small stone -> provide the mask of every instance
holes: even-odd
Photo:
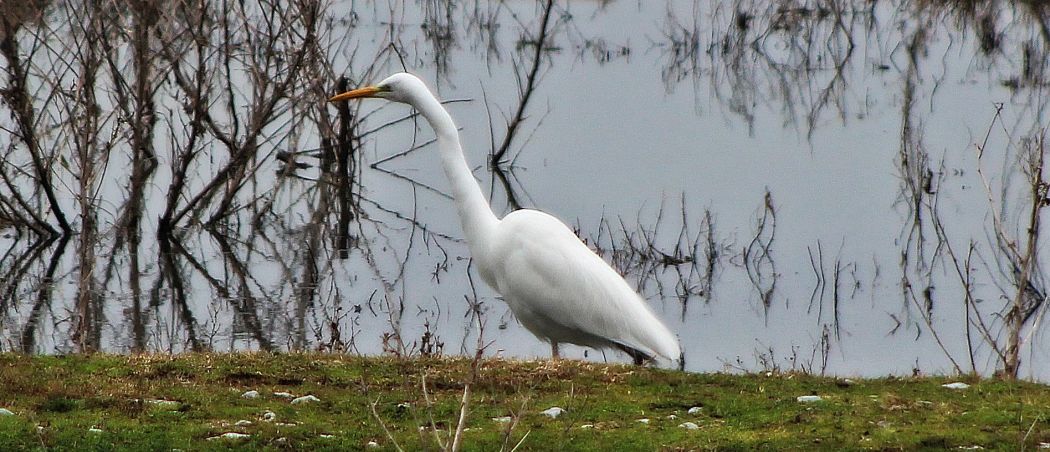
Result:
[[[397,404],[397,408],[400,409],[406,409],[411,408],[411,404],[407,402],[402,402]]]
[[[969,446],[958,446],[958,449],[963,450],[980,450],[984,449],[982,446],[978,445],[973,445]]]
[[[100,429],[94,426],[90,428],[89,427],[88,432],[96,434],[103,433],[103,430]]]
[[[702,408],[698,406],[695,406],[690,408],[687,412],[688,414],[693,415],[699,414],[701,412]]]
[[[254,390],[250,390],[245,392],[241,395],[242,398],[251,399],[257,398],[261,395],[258,391]]]
[[[274,392],[273,395],[277,397],[291,399],[295,398],[296,397],[292,394],[287,392]]]
[[[692,422],[685,422],[681,424],[680,423],[679,427],[684,428],[688,430],[694,430],[699,429],[698,425]]]
[[[967,384],[962,382],[954,382],[952,383],[944,384],[941,386],[950,389],[966,389],[970,387],[971,386]]]
[[[14,414],[13,412],[5,408],[0,408],[0,416],[13,416]]]
[[[181,403],[177,401],[160,399],[147,399],[145,402],[156,406],[160,408],[172,410],[178,409],[181,405]]]
[[[371,448],[378,448],[379,446],[379,444],[375,441],[369,441],[366,445],[366,447]]]
[[[512,421],[512,417],[508,416],[505,416],[501,417],[495,417],[491,420],[501,423],[508,423]]]
[[[671,414],[667,416],[668,421],[669,420],[675,420],[677,419],[677,415],[673,414]]]
[[[591,424],[584,424],[579,427],[581,429],[593,429],[595,425]]]
[[[320,399],[312,395],[303,396],[293,399],[291,402],[292,405],[312,402],[320,402]]]
[[[334,438],[334,435],[328,434],[319,434],[319,438],[328,439]]]
[[[242,440],[246,439],[250,437],[250,435],[241,433],[233,432],[228,432],[220,435],[207,438],[207,440],[212,441],[221,439],[230,440]]]
[[[1046,442],[1040,442],[1037,447],[1040,449],[1050,449],[1050,443]]]
[[[265,411],[262,417],[263,421],[270,422],[272,422],[276,420],[276,415],[274,412],[270,411]]]
[[[555,406],[548,409],[542,412],[541,414],[545,415],[551,418],[556,418],[565,412],[565,410],[559,407]]]
[[[824,400],[820,396],[814,395],[806,395],[797,397],[797,401],[802,403],[806,403],[819,402]]]
[[[646,418],[642,418],[635,421],[637,422],[648,425],[650,423],[650,419]]]
[[[250,426],[254,423],[248,420],[239,420],[233,425],[240,427],[245,427]]]

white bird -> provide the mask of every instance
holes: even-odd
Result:
[[[375,85],[352,90],[332,97],[330,103],[357,98],[380,98],[411,105],[422,115],[434,130],[443,166],[450,183],[467,244],[483,280],[501,295],[519,321],[537,337],[550,343],[553,359],[559,358],[558,343],[569,343],[595,348],[615,348],[627,353],[639,364],[659,356],[672,360],[681,357],[677,339],[652,312],[644,301],[614,269],[585,245],[563,222],[544,212],[528,209],[516,210],[499,219],[493,212],[465,160],[455,122],[422,80],[410,74],[398,72]]]

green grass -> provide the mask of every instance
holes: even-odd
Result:
[[[793,374],[694,374],[645,368],[564,361],[555,363],[483,360],[471,399],[464,450],[498,450],[506,442],[509,449],[522,440],[520,450],[635,450],[868,449],[872,450],[953,449],[970,446],[1015,450],[1050,441],[1050,390],[1041,384],[969,379],[970,389],[950,390],[940,386],[954,379],[936,378],[857,379],[848,386],[840,380]],[[436,447],[429,419],[441,430],[454,429],[464,384],[470,373],[470,361],[462,359],[422,359],[366,358],[312,354],[255,354],[36,356],[0,354],[0,405],[16,414],[0,418],[0,450],[217,450],[229,449],[362,450],[372,440],[384,451],[395,448],[370,410],[372,401],[380,418],[405,451]],[[295,405],[272,394],[278,391],[319,397],[320,402]],[[227,432],[247,433],[251,437],[241,440],[207,440]],[[539,413],[554,405],[568,410],[555,420]],[[519,414],[513,430],[491,418]],[[820,394],[822,402],[799,403],[798,395]],[[247,400],[240,395],[247,390],[259,390],[261,397]],[[425,373],[431,405],[424,398],[421,382]],[[687,420],[700,426],[696,431],[678,427]],[[147,402],[155,398],[179,403],[165,406]],[[267,410],[276,413],[276,422],[261,419]],[[251,426],[234,426],[239,419],[253,422]],[[703,407],[697,415],[686,413],[693,406]]]

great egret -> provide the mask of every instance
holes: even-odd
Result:
[[[500,219],[494,214],[465,160],[454,121],[422,80],[410,74],[398,72],[375,85],[352,90],[332,97],[330,103],[357,98],[381,98],[410,105],[421,114],[435,131],[443,166],[450,183],[467,244],[483,280],[501,295],[516,317],[530,332],[551,344],[552,358],[558,359],[558,343],[569,343],[596,348],[612,347],[627,352],[638,364],[658,356],[673,360],[680,356],[679,343],[667,327],[651,312],[646,303],[613,268],[591,250],[561,221],[546,213],[527,209],[513,211]]]

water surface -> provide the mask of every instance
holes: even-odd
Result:
[[[114,17],[74,4],[48,4],[44,16],[31,14],[12,36],[34,110],[35,152],[19,127],[17,98],[5,97],[2,219],[6,294],[0,307],[1,348],[28,352],[318,349],[370,354],[472,353],[481,333],[489,355],[546,358],[549,348],[519,326],[495,292],[484,286],[471,264],[428,127],[404,106],[372,101],[352,104],[344,116],[325,102],[343,75],[351,88],[405,68],[428,80],[458,122],[467,156],[498,214],[519,206],[541,209],[560,217],[628,277],[682,341],[687,370],[789,369],[854,375],[996,371],[1007,347],[1009,310],[1017,295],[1033,202],[1023,159],[1041,153],[1045,119],[1046,10],[1029,3],[833,2],[784,5],[759,2],[554,2],[544,31],[545,2],[386,2],[256,5],[230,9],[206,1],[161,12],[132,10]],[[1042,246],[1037,242],[1026,282],[1021,375],[1046,380]],[[568,357],[622,362],[621,354],[568,347]],[[525,91],[529,97],[499,165],[488,165],[514,122]],[[208,109],[192,108],[203,85]],[[5,52],[9,88],[13,59]],[[45,169],[35,171],[34,151]]]

